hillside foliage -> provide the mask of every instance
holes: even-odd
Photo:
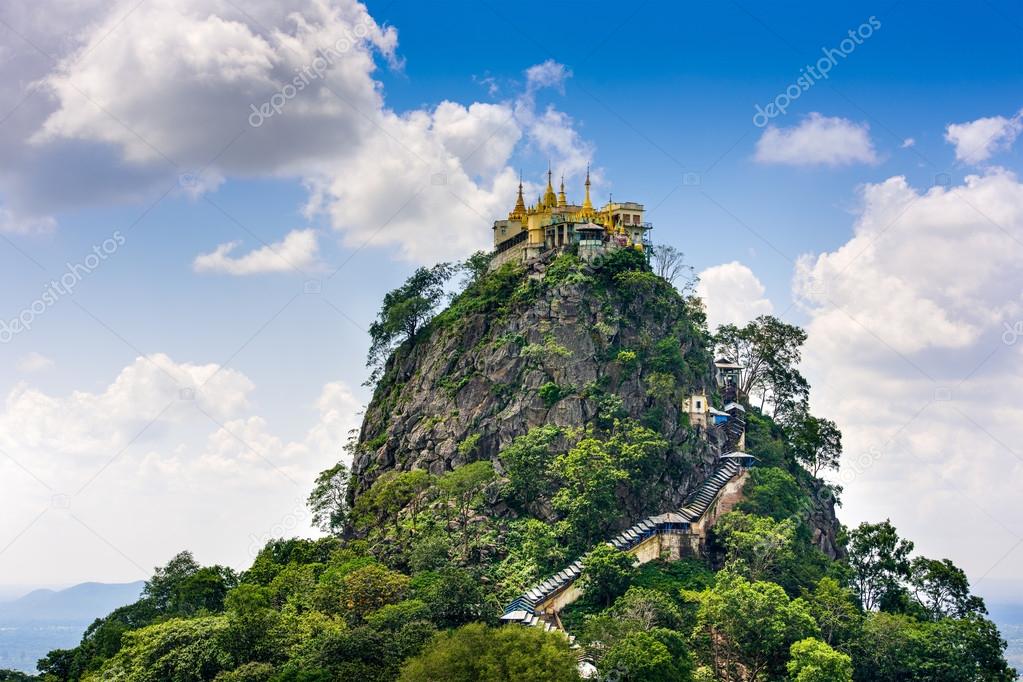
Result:
[[[672,333],[625,348],[610,342],[598,347],[616,376],[645,391],[642,414],[631,413],[611,384],[580,386],[538,383],[538,405],[549,407],[572,395],[594,407],[585,424],[533,426],[490,454],[488,441],[470,432],[452,450],[454,465],[443,470],[390,467],[359,476],[342,464],[327,469],[311,486],[310,506],[323,538],[270,540],[241,573],[223,566],[202,566],[186,551],[155,570],[140,600],[95,621],[74,649],[53,651],[39,663],[39,679],[55,682],[277,682],[477,680],[578,680],[578,653],[562,634],[498,624],[502,606],[525,588],[583,558],[583,596],[560,615],[601,679],[629,681],[828,682],[1008,682],[1016,677],[1003,658],[1004,642],[961,570],[949,561],[921,557],[888,521],[830,532],[840,489],[817,478],[842,456],[838,426],[806,410],[809,387],[796,368],[804,334],[770,317],[725,330],[715,339],[707,331],[698,299],[681,296],[633,250],[623,250],[594,267],[567,253],[551,263],[540,280],[509,264],[489,273],[480,254],[460,268],[466,278],[446,309],[433,316],[453,266],[422,269],[384,301],[369,362],[380,372],[374,400],[382,414],[403,399],[398,366],[417,346],[482,314],[497,319],[530,305],[545,288],[584,286],[596,302],[629,315],[675,320]],[[747,450],[759,460],[747,479],[741,504],[717,521],[704,556],[636,565],[632,558],[600,542],[625,523],[663,510],[679,472],[694,475],[698,439],[687,424],[665,428],[667,409],[681,400],[684,388],[707,385],[715,344],[756,366],[745,379],[757,399],[747,406]],[[530,345],[510,337],[527,364],[564,353],[553,334]],[[349,446],[364,453],[383,446],[388,434],[364,429],[362,440]],[[0,680],[22,678],[0,671]]]

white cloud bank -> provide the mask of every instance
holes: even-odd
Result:
[[[210,272],[234,275],[246,275],[307,270],[317,266],[318,246],[318,238],[314,229],[290,231],[282,241],[261,247],[237,258],[231,255],[240,244],[238,241],[221,244],[212,252],[201,254],[194,259],[193,268],[196,272]]]
[[[917,191],[900,176],[866,187],[852,239],[833,252],[803,257],[798,264],[793,288],[810,316],[805,362],[815,410],[836,420],[846,435],[846,453],[841,478],[846,487],[846,522],[890,516],[904,534],[918,541],[918,549],[927,556],[949,557],[966,568],[973,579],[1018,577],[1023,570],[1023,551],[1002,556],[1020,540],[1023,515],[1016,488],[1023,473],[1023,407],[1016,398],[1023,385],[1023,311],[1018,263],[1023,262],[1023,186],[1015,175],[997,168],[952,187]]]
[[[795,126],[789,128],[767,127],[757,143],[754,157],[759,163],[804,166],[822,165],[829,166],[840,166],[858,163],[873,164],[879,161],[869,134],[869,127],[866,123],[858,124],[840,117],[826,117],[814,111]]]
[[[62,56],[55,68],[41,56],[22,50],[9,68],[0,66],[0,82],[33,84],[27,90],[0,85],[0,100],[16,101],[29,91],[29,97],[0,133],[0,227],[9,231],[52,226],[49,212],[96,201],[153,200],[183,177],[179,190],[191,197],[216,188],[225,177],[287,177],[300,179],[310,191],[306,214],[326,216],[347,247],[379,246],[410,262],[427,262],[458,257],[486,245],[489,222],[513,203],[517,178],[509,162],[520,140],[553,159],[557,171],[572,177],[585,169],[593,148],[580,138],[570,117],[551,106],[541,107],[536,98],[543,89],[563,90],[570,71],[552,60],[527,69],[524,91],[501,103],[441,103],[434,107],[398,112],[388,107],[376,73],[378,60],[400,69],[396,28],[380,26],[363,5],[353,0],[256,0],[241,8],[224,0],[124,0],[107,5],[87,3],[77,26],[88,26],[67,45],[51,47]],[[59,13],[55,0],[42,0],[38,14]]]
[[[954,145],[956,160],[971,164],[978,164],[984,162],[997,153],[1008,149],[1023,130],[1023,109],[1011,118],[1000,116],[986,117],[963,123],[947,125],[945,140]]]
[[[764,296],[765,288],[750,268],[737,261],[711,267],[700,272],[697,293],[704,303],[707,313],[708,326],[712,331],[722,324],[733,324],[742,325],[760,315],[772,313],[773,308],[772,303]]]
[[[341,382],[326,383],[318,399],[308,407],[310,425],[305,434],[291,440],[274,434],[264,417],[251,413],[255,384],[241,372],[220,365],[178,362],[161,353],[135,359],[102,390],[53,395],[24,383],[11,390],[0,410],[0,478],[6,511],[0,518],[0,563],[5,581],[39,584],[102,578],[108,580],[141,578],[178,549],[194,549],[201,560],[244,567],[269,536],[309,534],[310,525],[304,502],[316,473],[337,461],[349,430],[357,425],[361,401]]]

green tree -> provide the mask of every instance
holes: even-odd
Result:
[[[681,630],[684,626],[684,616],[673,599],[659,590],[641,587],[632,586],[620,597],[616,599],[610,611],[616,619],[630,623],[644,630],[659,627],[674,630]]]
[[[333,535],[340,535],[343,530],[348,514],[347,493],[350,474],[346,465],[342,462],[338,462],[335,466],[321,472],[316,478],[314,487],[308,498],[307,503],[312,513],[312,522],[324,532]]]
[[[569,648],[568,639],[559,633],[547,633],[538,628],[511,627],[493,628],[474,623],[440,635],[419,655],[402,666],[400,682],[476,682],[482,680],[489,682],[573,682],[580,679],[575,655]]]
[[[510,497],[518,503],[523,510],[529,510],[539,494],[543,492],[546,487],[548,479],[548,469],[554,456],[552,448],[561,436],[561,430],[553,425],[544,425],[530,429],[526,434],[517,437],[500,453],[499,457],[508,478],[506,489]]]
[[[463,547],[463,557],[468,559],[470,542],[469,527],[470,520],[482,501],[484,491],[495,479],[495,472],[492,464],[488,461],[479,461],[459,467],[439,478],[438,483],[449,504],[454,506]]]
[[[596,603],[608,606],[619,596],[624,593],[630,581],[635,575],[636,558],[605,543],[601,543],[582,558],[581,584],[587,596]]]
[[[430,320],[436,307],[443,301],[445,285],[455,270],[449,263],[441,263],[430,268],[420,267],[399,287],[387,293],[377,318],[370,326],[371,344],[366,365],[374,369],[369,381],[375,380],[387,358],[399,343],[414,340],[418,331]]]
[[[404,507],[408,510],[413,532],[417,532],[418,516],[423,507],[426,495],[434,482],[434,477],[428,472],[419,468],[399,474],[396,480],[395,484],[402,493],[402,497],[405,501]]]
[[[332,537],[313,540],[300,538],[272,539],[259,551],[251,567],[243,573],[242,580],[246,582],[267,585],[290,564],[302,565],[327,562],[333,553],[341,547],[340,540]]]
[[[795,642],[790,649],[791,658],[787,665],[788,674],[792,682],[852,682],[853,669],[851,658],[846,654],[835,651],[827,644],[815,638],[808,638]]]
[[[629,421],[616,424],[614,431],[606,441],[590,435],[582,439],[568,452],[555,458],[551,469],[564,485],[552,497],[552,506],[564,517],[566,532],[573,547],[579,548],[590,547],[604,535],[618,516],[620,509],[617,493],[618,486],[627,482],[642,499],[656,499],[658,473],[663,465],[668,446],[667,441],[658,433],[637,423]]]
[[[906,615],[878,612],[868,614],[858,638],[851,646],[856,679],[874,682],[1010,682],[1016,679],[1016,674],[1004,660],[1005,643],[994,624],[985,618],[973,615],[965,618],[944,618],[934,621],[918,621]]]
[[[232,657],[223,644],[229,620],[224,616],[205,616],[189,619],[173,619],[124,634],[124,646],[117,654],[103,665],[102,672],[93,679],[123,679],[135,682],[188,682],[213,679],[218,673],[233,668]]]
[[[862,627],[850,647],[853,657],[855,680],[875,682],[901,682],[914,679],[912,672],[913,649],[917,646],[918,630],[918,623],[905,615],[873,612],[867,614]]]
[[[1006,643],[1001,637],[995,624],[985,618],[977,616],[969,616],[965,618],[943,618],[932,623],[921,624],[917,648],[910,660],[914,682],[959,682],[965,680],[991,682],[1012,682],[1017,679],[1015,671],[1009,667],[1004,658]]]
[[[393,632],[399,630],[406,623],[422,620],[430,621],[430,608],[426,603],[418,599],[408,599],[403,601],[386,605],[369,614],[365,618],[367,625],[377,630]]]
[[[407,512],[412,526],[412,532],[416,532],[419,514],[425,501],[426,494],[435,479],[427,472],[419,468],[404,472],[391,470],[378,477],[368,491],[361,494],[356,500],[351,513],[353,525],[356,529],[375,531],[381,528],[391,528],[396,536],[400,536],[402,532],[401,517],[403,512]]]
[[[190,552],[184,550],[171,559],[165,566],[156,568],[152,577],[144,586],[143,597],[151,602],[157,611],[170,615],[191,615],[201,612],[216,612],[223,609],[223,600],[227,593],[237,582],[237,576],[231,569],[221,566],[203,567],[198,564]]]
[[[831,646],[848,642],[856,636],[862,620],[855,596],[851,590],[840,585],[838,581],[829,577],[823,577],[812,592],[804,592],[804,598],[821,631],[821,635],[825,643]]]
[[[186,580],[197,572],[201,567],[195,560],[191,552],[183,551],[176,555],[164,566],[155,568],[153,576],[144,584],[143,595],[152,601],[157,609],[166,612],[173,611],[176,603],[179,599],[179,591]]]
[[[452,539],[444,532],[438,529],[433,529],[428,532],[419,533],[412,538],[408,552],[408,560],[409,566],[413,573],[416,573],[438,569],[448,564],[451,559]]]
[[[526,582],[533,582],[543,575],[548,575],[556,569],[564,565],[567,558],[566,548],[559,539],[555,527],[538,519],[524,518],[509,523],[509,557],[513,560],[525,564],[529,573]]]
[[[802,516],[808,509],[809,499],[792,474],[779,467],[773,466],[757,466],[749,471],[749,476],[743,490],[743,499],[737,507],[741,511],[771,518],[780,521],[786,518]]]
[[[800,412],[796,417],[790,420],[790,425],[787,431],[789,446],[797,461],[804,465],[815,478],[823,469],[837,469],[842,451],[842,434],[833,421],[815,417],[806,412]]]
[[[714,587],[698,595],[699,603],[696,633],[718,678],[752,682],[763,676],[777,676],[783,673],[791,643],[817,633],[816,623],[803,599],[790,600],[781,587],[771,582],[751,582],[724,570],[719,572]]]
[[[477,251],[456,266],[459,272],[463,273],[463,279],[461,283],[462,291],[480,282],[487,273],[491,264],[493,256],[491,252],[483,251]]]
[[[917,556],[911,563],[909,582],[913,596],[934,620],[947,617],[962,618],[971,615],[980,615],[988,613],[982,598],[971,595],[968,578],[964,572],[947,559],[939,561]]]
[[[623,682],[689,682],[692,678],[693,669],[691,657],[681,636],[677,632],[662,628],[655,628],[649,631],[633,631],[611,646],[597,666],[602,679],[617,679]]]
[[[234,661],[281,662],[285,657],[284,653],[289,643],[287,634],[282,629],[282,616],[271,604],[272,588],[242,583],[232,590],[227,596],[225,603],[229,618],[222,644]]]
[[[796,558],[795,548],[796,538],[793,520],[775,521],[771,518],[752,515],[734,511],[725,515],[715,524],[714,532],[726,549],[726,565],[730,570],[751,580],[760,580],[777,576],[782,565],[791,564]]]
[[[691,630],[692,624],[672,598],[659,590],[637,587],[633,585],[608,608],[598,614],[588,615],[578,630],[579,642],[584,644],[589,655],[596,661],[601,661],[608,650],[633,632],[649,632],[653,629],[672,630]]]
[[[404,599],[409,587],[410,578],[377,563],[372,563],[347,573],[341,578],[337,595],[337,609],[346,615],[351,622],[358,623],[368,614],[387,605],[396,603]]]
[[[430,612],[430,618],[438,627],[447,628],[459,626],[472,621],[496,622],[500,606],[496,601],[493,591],[482,582],[479,575],[471,571],[453,566],[447,566],[435,571],[419,574],[413,578],[410,587],[412,595],[426,604]]]
[[[773,406],[773,415],[777,416],[798,408],[806,402],[809,386],[797,369],[801,356],[801,348],[806,339],[806,332],[798,327],[787,324],[772,316],[763,315],[741,328],[734,325],[721,325],[715,336],[715,348],[720,357],[743,366],[738,387],[740,395],[748,397],[757,396],[761,399],[761,407],[768,403]]]
[[[900,538],[890,520],[878,524],[862,523],[849,533],[848,562],[853,571],[854,587],[864,609],[873,610],[880,607],[883,601],[900,592],[902,581],[908,577],[910,572],[910,555],[914,546],[912,542]]]
[[[248,662],[231,671],[223,672],[217,675],[213,682],[269,682],[274,672],[274,668],[272,664],[257,662]]]

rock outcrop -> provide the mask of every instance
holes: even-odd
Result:
[[[714,428],[702,433],[691,427],[681,407],[683,397],[694,394],[714,396],[712,347],[698,304],[679,295],[670,284],[648,272],[587,265],[565,256],[533,263],[528,270],[507,265],[487,275],[484,285],[470,287],[411,341],[405,343],[389,358],[364,418],[352,466],[351,501],[368,489],[385,472],[422,469],[438,476],[473,461],[488,460],[503,474],[499,453],[516,438],[541,425],[552,424],[569,431],[616,418],[632,418],[658,431],[670,443],[653,483],[639,492],[621,488],[619,530],[648,515],[676,509],[713,472],[726,435]],[[808,520],[814,529],[814,544],[834,558],[839,552],[833,499],[822,499],[816,490]],[[532,512],[546,521],[557,520],[549,505],[540,499]],[[501,517],[511,512],[495,494],[486,513]]]
[[[701,312],[692,308],[666,281],[644,272],[615,281],[596,273],[555,279],[555,265],[540,263],[529,273],[497,272],[490,277],[508,277],[507,298],[461,318],[449,314],[460,309],[458,300],[413,343],[402,346],[389,361],[364,419],[353,469],[356,495],[368,488],[383,471],[421,468],[438,475],[469,462],[489,458],[501,472],[498,452],[518,436],[541,424],[580,429],[610,409],[653,426],[671,442],[670,461],[665,463],[662,507],[675,508],[714,466],[714,449],[690,428],[680,408],[680,395],[710,386],[712,364]],[[636,513],[650,507],[649,500],[625,502]]]

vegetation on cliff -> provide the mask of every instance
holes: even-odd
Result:
[[[94,622],[76,649],[53,651],[39,665],[43,680],[318,682],[332,680],[576,680],[578,653],[562,634],[515,626],[496,627],[504,602],[582,556],[584,596],[561,615],[603,680],[1004,681],[1015,679],[1002,658],[1004,644],[958,567],[918,556],[887,521],[844,530],[833,515],[840,490],[816,477],[839,462],[842,436],[834,424],[807,411],[808,386],[798,370],[802,331],[769,317],[709,335],[699,301],[680,294],[633,250],[623,250],[593,265],[566,252],[529,270],[509,265],[488,273],[483,255],[462,266],[422,269],[383,301],[369,361],[380,372],[359,438],[349,446],[353,467],[338,463],[316,479],[309,502],[324,538],[271,540],[245,571],[200,566],[185,552],[155,572],[139,601]],[[675,508],[714,466],[713,449],[690,425],[680,403],[689,394],[713,394],[712,358],[715,351],[749,361],[746,447],[757,459],[737,508],[717,520],[704,556],[634,565],[632,558],[599,541],[643,516]],[[464,277],[461,289],[438,314],[446,285],[460,269]]]

